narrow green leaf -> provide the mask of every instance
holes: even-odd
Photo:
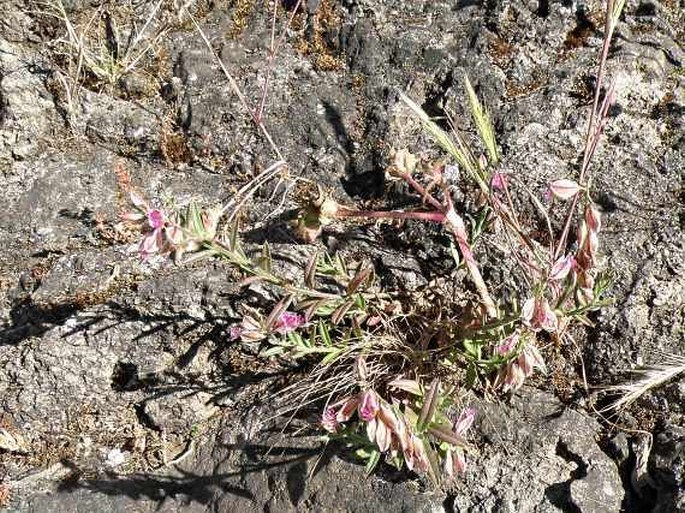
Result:
[[[334,362],[343,353],[344,349],[342,348],[336,348],[330,351],[321,361],[321,364],[326,365],[328,365]]]
[[[428,468],[428,473],[430,478],[434,485],[440,486],[441,480],[441,474],[437,456],[431,445],[429,440],[422,438],[422,442],[424,446],[424,453],[425,453],[429,463]]]
[[[268,273],[271,273],[272,265],[272,258],[269,244],[266,241],[262,246],[261,253],[258,266]]]
[[[232,224],[231,223],[231,228],[229,238],[229,242],[228,246],[231,251],[237,251],[239,248],[239,218],[236,218]]]
[[[366,467],[366,471],[367,477],[373,472],[380,461],[381,454],[378,450],[373,450],[367,462]]]
[[[273,346],[270,348],[261,353],[262,356],[266,358],[270,357],[277,356],[283,353],[285,349],[283,346],[277,345],[278,346]]]
[[[332,346],[332,342],[328,328],[323,320],[318,323],[318,331],[324,345],[327,346]]]
[[[477,377],[477,369],[475,363],[470,363],[467,368],[466,383],[466,387],[470,389],[474,387],[476,383]]]

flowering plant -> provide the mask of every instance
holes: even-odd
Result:
[[[466,438],[477,414],[474,408],[461,406],[467,393],[516,393],[535,371],[546,373],[552,349],[570,338],[569,329],[574,323],[590,324],[588,313],[605,306],[608,281],[599,269],[601,214],[591,198],[590,162],[601,135],[614,94],[612,85],[600,103],[600,89],[609,40],[621,9],[610,0],[597,91],[589,125],[579,180],[560,178],[548,183],[548,206],[518,178],[502,169],[494,128],[468,77],[463,78],[466,98],[481,144],[473,145],[457,130],[447,133],[412,100],[400,92],[400,98],[449,157],[450,163],[427,161],[402,148],[392,152],[386,170],[388,179],[404,185],[422,205],[408,210],[365,210],[341,204],[315,184],[294,223],[294,233],[311,246],[330,227],[341,220],[426,222],[439,225],[448,233],[453,262],[467,279],[462,297],[455,297],[456,274],[412,293],[389,289],[376,279],[374,265],[357,257],[352,265],[340,254],[312,251],[299,276],[285,276],[274,269],[270,245],[246,248],[240,239],[237,211],[252,195],[255,189],[278,175],[282,160],[262,173],[225,206],[200,210],[193,202],[183,210],[153,207],[129,189],[133,211],[122,215],[123,220],[140,228],[139,254],[143,260],[172,255],[177,262],[184,256],[222,258],[244,273],[241,287],[261,286],[265,300],[258,308],[239,305],[240,316],[225,335],[228,340],[260,348],[260,357],[299,360],[310,373],[280,394],[290,401],[290,411],[315,402],[326,403],[319,423],[329,436],[355,446],[371,471],[382,460],[428,475],[438,485],[466,470],[466,455],[477,453]],[[489,282],[490,261],[481,257],[500,247],[513,263],[515,286]],[[478,212],[469,212],[454,199],[454,186],[463,176],[474,195]],[[521,211],[521,198],[529,200],[547,233],[537,234]],[[563,226],[553,225],[552,208],[568,207]],[[226,219],[225,230],[218,230],[220,219]]]

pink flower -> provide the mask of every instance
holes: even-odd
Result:
[[[146,214],[147,220],[151,228],[155,230],[163,228],[166,222],[164,213],[158,209],[147,210]]]
[[[531,376],[536,368],[546,373],[546,366],[542,357],[534,342],[535,341],[529,340],[518,357],[510,362],[500,370],[495,380],[495,387],[501,386],[504,393],[510,390],[515,391],[522,386],[526,378]]]
[[[326,407],[322,415],[321,424],[327,431],[334,433],[338,431],[341,424],[349,420],[357,407],[358,402],[358,398],[356,397],[347,397],[330,406]]]
[[[534,331],[544,330],[551,333],[556,331],[558,327],[558,320],[555,313],[550,307],[546,298],[543,297],[539,298],[529,298],[524,304],[521,313],[521,317],[523,324],[529,327]]]
[[[520,338],[519,332],[515,332],[507,337],[497,345],[494,352],[500,356],[505,356],[509,354],[517,348]]]
[[[491,189],[498,191],[504,191],[507,186],[507,180],[505,175],[499,172],[495,172],[492,176],[491,181]]]
[[[599,232],[601,228],[601,217],[599,211],[593,203],[586,207],[584,214],[584,220],[581,224],[578,230],[578,250],[576,256],[579,269],[583,271],[590,271],[595,265],[599,243]]]
[[[581,189],[580,185],[576,181],[567,179],[559,179],[550,183],[549,188],[550,193],[559,199],[566,200],[573,198]]]
[[[339,409],[336,416],[337,421],[342,423],[348,421],[352,416],[357,407],[359,401],[358,397],[351,397],[344,400],[338,403],[342,405]]]
[[[453,477],[455,473],[464,474],[467,467],[464,450],[460,447],[450,447],[446,452],[443,469],[445,474],[449,477]]]
[[[232,341],[240,340],[243,330],[242,326],[235,325],[230,328],[229,333],[229,340]]]
[[[454,432],[462,438],[472,425],[475,419],[476,412],[474,408],[470,407],[463,410],[454,425]]]
[[[461,447],[455,447],[454,450],[453,461],[453,465],[457,472],[462,474],[466,472],[466,466],[467,468],[466,461],[464,451]]]
[[[285,311],[279,317],[276,322],[274,331],[281,334],[286,334],[293,331],[298,328],[305,324],[305,320],[303,316],[295,312]]]
[[[429,460],[422,440],[415,435],[409,435],[409,443],[407,447],[403,449],[405,461],[409,470],[426,471],[429,466]]]
[[[591,203],[586,208],[584,214],[585,220],[587,224],[590,231],[596,233],[600,232],[601,226],[601,215],[595,204]]]
[[[495,381],[495,387],[501,386],[504,393],[510,390],[516,391],[522,386],[525,380],[525,376],[517,360],[512,361],[500,370]]]
[[[570,254],[565,257],[560,257],[554,264],[551,269],[549,279],[555,281],[560,281],[565,279],[569,274],[576,266],[576,262],[573,255]]]
[[[340,427],[340,423],[337,419],[337,413],[334,407],[327,407],[322,416],[321,423],[322,427],[327,431],[331,433],[337,433]]]
[[[594,298],[594,292],[595,280],[589,271],[582,271],[578,276],[578,283],[577,296],[579,301],[583,304],[588,304],[592,302]]]
[[[229,337],[231,341],[234,341],[240,339],[247,342],[254,342],[262,340],[267,337],[267,336],[260,321],[249,315],[245,315],[239,325],[235,325],[230,328]]]
[[[529,341],[525,346],[521,354],[518,359],[518,363],[525,377],[530,377],[536,368],[544,373],[546,373],[546,366],[542,357],[537,347],[533,341]]]
[[[358,412],[360,419],[366,422],[369,422],[375,418],[379,410],[379,403],[377,394],[373,390],[369,389],[362,393],[358,407]]]

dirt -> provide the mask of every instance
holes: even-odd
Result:
[[[308,410],[289,427],[274,415],[273,394],[298,377],[292,370],[260,360],[253,349],[229,340],[230,326],[239,319],[238,306],[260,300],[240,295],[234,270],[220,261],[152,267],[141,263],[130,235],[112,230],[125,204],[115,169],[127,169],[133,184],[149,196],[222,203],[276,158],[242,107],[192,23],[178,17],[179,2],[164,2],[151,34],[166,20],[169,28],[139,65],[111,82],[88,74],[69,104],[70,67],[58,42],[65,28],[38,3],[4,0],[0,32],[0,196],[5,208],[0,221],[0,425],[16,443],[13,450],[0,450],[0,506],[14,512],[139,511],[292,511],[685,512],[685,387],[681,377],[648,393],[618,416],[606,420],[595,411],[604,404],[595,388],[625,380],[625,371],[644,363],[659,363],[665,353],[685,355],[685,58],[683,2],[628,2],[609,56],[609,73],[617,78],[617,101],[593,165],[595,196],[603,212],[602,266],[611,272],[613,303],[593,318],[594,326],[574,331],[574,345],[545,348],[551,375],[538,377],[512,397],[475,402],[479,413],[474,438],[479,451],[454,489],[439,493],[418,477],[384,468],[372,476],[343,448],[324,445]],[[403,148],[444,159],[397,97],[403,90],[435,113],[447,105],[466,132],[474,131],[463,103],[461,76],[466,72],[492,114],[503,159],[501,166],[541,196],[550,179],[572,176],[579,168],[603,24],[599,2],[397,2],[390,0],[307,0],[276,55],[264,110],[265,122],[294,175],[313,180],[345,204],[401,208],[411,204],[405,190],[384,178],[391,148]],[[441,231],[414,222],[401,226],[370,223],[332,227],[318,246],[372,260],[384,285],[420,295],[451,268],[451,255]],[[195,2],[190,9],[248,99],[259,101],[267,69],[272,7],[271,2]],[[246,212],[244,235],[251,244],[268,240],[278,264],[297,274],[315,247],[297,242],[286,220],[298,206],[283,189],[266,187]],[[101,8],[115,18],[122,42],[130,19],[143,20],[155,3],[143,1],[124,8],[116,2],[64,2],[74,22],[88,20]],[[506,284],[512,273],[494,257],[485,278]],[[106,45],[106,24],[94,24],[87,37]],[[296,2],[281,2],[278,23],[281,27]],[[456,196],[465,210],[473,209],[464,190]]]

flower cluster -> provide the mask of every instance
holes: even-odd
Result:
[[[124,213],[120,216],[124,221],[138,225],[143,237],[138,247],[141,258],[145,261],[149,260],[155,256],[164,257],[171,255],[177,260],[183,253],[201,250],[205,242],[212,241],[215,237],[221,212],[220,208],[209,208],[201,210],[191,203],[184,214],[169,214],[160,208],[153,208],[140,196],[135,191],[130,191],[130,199],[136,211]]]
[[[351,420],[356,412],[358,422],[363,428],[369,441],[377,447],[378,451],[387,455],[391,461],[403,460],[409,470],[427,472],[431,469],[429,451],[433,451],[431,443],[428,439],[426,433],[432,434],[443,447],[443,469],[446,476],[452,477],[456,471],[463,473],[466,469],[465,451],[466,445],[465,436],[475,417],[475,410],[471,408],[465,409],[452,426],[432,425],[422,434],[412,427],[411,415],[401,407],[402,403],[395,400],[392,405],[380,397],[374,389],[366,389],[358,394],[349,396],[326,408],[322,416],[321,423],[325,430],[333,434],[341,432],[344,424]],[[411,388],[417,390],[418,385]]]
[[[235,325],[230,328],[230,340],[233,341],[239,339],[248,342],[256,342],[265,339],[270,332],[274,332],[285,335],[294,331],[300,327],[306,324],[304,316],[295,312],[288,311],[284,311],[275,319],[272,327],[268,326],[265,320],[261,319],[258,314],[252,315],[245,315],[240,323]]]
[[[508,356],[514,354],[521,348],[517,355],[500,369],[495,379],[495,387],[501,387],[504,392],[518,390],[523,384],[526,378],[530,377],[536,368],[546,373],[546,366],[542,357],[536,345],[534,336],[528,332],[523,334],[516,332],[508,337],[497,346],[496,351],[500,356]]]
[[[144,199],[134,192],[130,192],[130,199],[137,211],[122,214],[121,218],[125,221],[138,224],[143,235],[138,247],[141,259],[148,261],[153,255],[165,256],[174,252],[184,239],[181,229],[169,219],[169,217],[163,210],[150,207]]]

